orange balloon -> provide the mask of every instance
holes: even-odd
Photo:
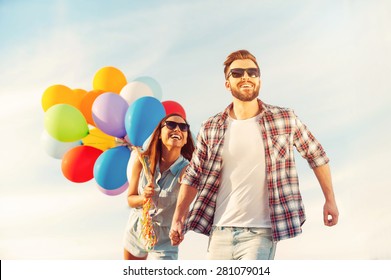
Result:
[[[72,91],[74,92],[76,104],[76,109],[77,107],[80,111],[81,102],[84,97],[87,93],[87,91],[86,90],[77,88],[78,89],[73,89]]]
[[[95,90],[88,92],[82,99],[80,105],[80,110],[84,116],[88,124],[90,124],[94,126],[96,126],[93,119],[92,114],[92,106],[96,98],[100,95],[104,93],[104,91],[100,90]]]
[[[68,87],[64,85],[58,84],[48,87],[43,93],[41,101],[43,110],[46,112],[51,106],[58,104],[66,104],[71,105],[77,108],[77,104],[79,103],[77,96],[74,91],[73,91]]]
[[[118,69],[114,67],[108,66],[104,67],[97,71],[93,79],[93,89],[96,90],[102,90],[106,92],[111,92],[119,94],[121,90],[127,83],[127,81],[125,75]]]

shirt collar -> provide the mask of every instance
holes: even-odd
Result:
[[[181,154],[176,161],[170,166],[170,168],[165,171],[169,170],[173,175],[175,175],[182,170],[180,162],[181,163],[183,161],[183,157]],[[157,164],[157,169],[160,173],[160,170],[159,161]]]
[[[230,111],[233,107],[233,103],[230,103],[223,112],[221,116],[222,125],[225,122],[229,116],[229,113]],[[264,103],[259,99],[257,99],[259,107],[263,108],[260,115],[262,116],[266,111],[269,111],[268,105]]]

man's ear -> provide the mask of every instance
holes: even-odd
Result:
[[[225,81],[225,86],[227,90],[230,90],[230,84],[228,80]]]

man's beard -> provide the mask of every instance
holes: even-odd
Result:
[[[231,92],[234,97],[241,101],[242,101],[246,102],[251,101],[258,97],[259,93],[260,86],[256,87],[258,88],[254,88],[253,92],[249,95],[246,95],[240,92],[240,90],[232,89],[231,87]]]

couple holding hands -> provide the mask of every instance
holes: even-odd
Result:
[[[211,117],[202,124],[195,145],[192,138],[189,124],[180,114],[172,114],[164,117],[153,132],[149,146],[141,155],[147,159],[147,164],[150,174],[145,174],[142,163],[139,158],[133,165],[128,192],[128,205],[132,208],[125,232],[124,241],[124,259],[131,260],[156,259],[173,260],[178,259],[178,245],[183,241],[185,233],[190,230],[209,236],[207,258],[213,260],[263,260],[274,259],[277,242],[297,236],[303,231],[301,227],[305,220],[304,206],[300,193],[294,158],[294,147],[309,164],[315,174],[324,195],[323,217],[325,226],[333,226],[337,224],[339,215],[332,184],[329,160],[322,146],[291,109],[264,104],[258,97],[261,86],[260,68],[255,57],[246,50],[238,50],[228,55],[224,64],[225,88],[232,93],[233,101],[225,110]],[[149,213],[157,240],[152,248],[147,248],[141,236],[142,230],[143,204],[146,199],[151,199],[154,206]]]

